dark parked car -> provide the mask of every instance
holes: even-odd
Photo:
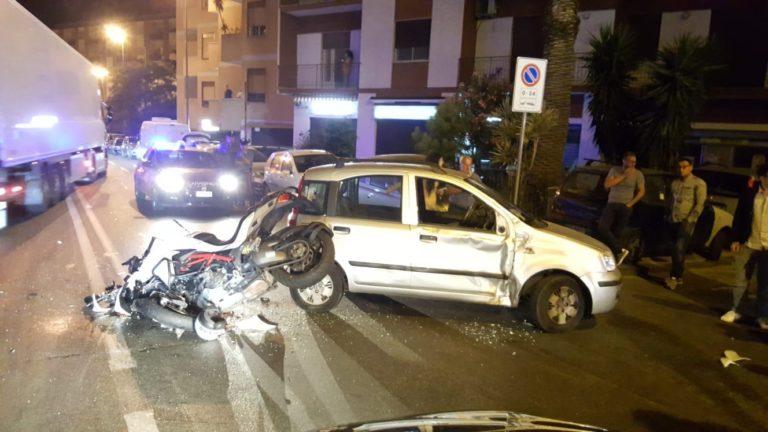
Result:
[[[190,207],[195,206],[208,207],[233,208],[242,205],[249,195],[249,183],[244,174],[243,170],[226,159],[225,155],[203,151],[198,149],[170,150],[153,149],[148,151],[144,160],[138,164],[134,174],[135,196],[139,210],[146,214],[156,212],[166,207]]]
[[[668,186],[675,178],[673,174],[657,170],[643,169],[646,185],[646,193],[643,199],[636,205],[623,238],[626,246],[630,251],[629,262],[636,262],[643,256],[670,255],[673,245],[673,234],[671,224],[664,219],[669,198],[667,190]],[[547,211],[547,219],[560,224],[580,228],[594,237],[602,210],[606,203],[608,194],[603,185],[610,167],[605,165],[579,167],[569,173],[556,193]],[[708,259],[719,260],[722,250],[729,245],[733,215],[713,205],[708,201],[696,225],[690,244],[690,249]]]

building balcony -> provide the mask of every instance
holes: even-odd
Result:
[[[359,86],[359,79],[360,63],[350,63],[348,71],[340,64],[328,64],[298,65],[279,65],[279,79],[278,84],[281,91],[322,90],[338,90],[342,91],[347,90],[356,90]]]
[[[516,64],[516,57],[506,56],[499,56],[497,57],[487,57],[461,58],[459,61],[459,78],[460,82],[469,82],[473,74],[487,77],[493,80],[508,81],[513,81]],[[587,71],[584,61],[579,58],[584,54],[575,54],[573,80],[572,84],[577,86],[586,84]]]
[[[358,11],[362,11],[362,0],[280,0],[280,7],[282,11],[290,15],[298,17],[333,14]]]
[[[256,124],[263,123],[268,116],[268,108],[266,103],[262,102],[253,102],[249,101],[245,102],[242,97],[227,98],[209,101],[209,111],[213,122],[219,126],[221,130],[228,131],[233,131],[240,130],[244,124],[243,120],[246,119],[246,124]]]

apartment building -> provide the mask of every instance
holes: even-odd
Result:
[[[224,9],[219,15],[211,1],[177,0],[177,22],[187,22],[189,99],[179,93],[180,119],[186,102],[195,124],[204,118],[233,131],[246,126],[250,135],[261,133],[283,144],[298,145],[312,129],[352,124],[357,135],[356,156],[414,151],[410,136],[416,126],[423,129],[439,104],[475,72],[508,81],[518,56],[543,57],[546,1],[532,0],[224,0]],[[576,54],[566,164],[596,157],[588,110],[589,95],[584,88],[585,71],[580,56],[589,51],[589,40],[603,27],[628,26],[638,35],[639,49],[644,56],[652,59],[657,49],[685,33],[711,38],[722,46],[724,71],[717,79],[713,97],[703,109],[692,137],[710,145],[721,134],[721,144],[761,150],[768,146],[768,76],[768,45],[754,42],[768,39],[768,3],[757,0],[734,2],[693,0],[634,2],[627,0],[584,0],[580,2],[580,25],[574,48]],[[243,97],[226,100],[223,96],[226,85]],[[228,29],[221,31],[222,20]]]
[[[278,8],[279,0],[224,0],[220,12],[213,0],[176,0],[176,13],[179,29],[177,42],[179,47],[177,103],[178,118],[189,123],[192,129],[211,132],[220,131],[238,132],[245,139],[255,144],[291,146],[293,142],[292,131],[293,100],[291,96],[279,93],[277,86]],[[226,97],[228,88],[232,97]]]

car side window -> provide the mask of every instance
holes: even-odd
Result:
[[[600,189],[602,189],[601,176],[599,173],[587,172],[582,172],[576,171],[567,177],[563,185],[563,191],[572,194],[587,197],[591,196],[596,193],[600,193]]]
[[[337,216],[344,217],[400,222],[402,218],[402,201],[401,197],[402,183],[402,176],[362,176],[346,179],[340,183],[337,201]]]
[[[417,177],[416,181],[419,223],[452,227],[460,227],[485,231],[494,232],[496,225],[496,214],[494,210],[479,198],[462,187],[428,178]]]

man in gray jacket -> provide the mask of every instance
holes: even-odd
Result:
[[[693,163],[690,158],[682,157],[678,161],[678,170],[680,177],[672,182],[670,186],[670,199],[669,218],[673,225],[675,236],[675,242],[672,254],[672,266],[670,275],[665,281],[666,286],[672,290],[682,284],[683,267],[690,239],[698,218],[702,213],[707,196],[707,187],[705,181],[693,175]]]

